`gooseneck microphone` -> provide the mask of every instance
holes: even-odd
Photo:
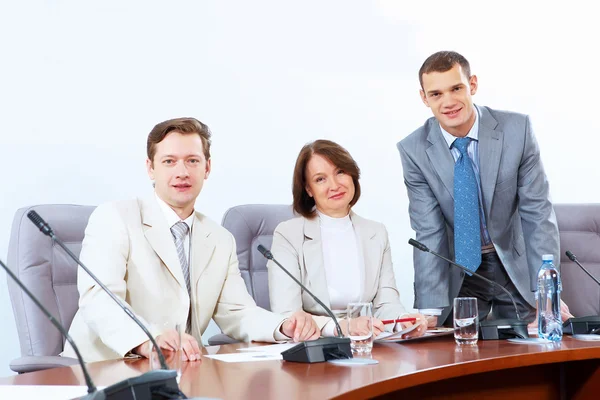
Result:
[[[54,317],[27,288],[17,276],[0,260],[0,265],[6,272],[19,286],[42,312],[70,344],[73,348],[82,370],[83,375],[88,389],[88,395],[82,399],[103,399],[104,397],[103,393],[98,392],[89,374],[84,361],[74,341],[62,325]]]
[[[258,245],[258,249],[261,254],[266,258],[272,261],[303,289],[307,293],[321,306],[332,319],[337,329],[337,337],[343,337],[342,331],[336,318],[333,312],[316,296],[311,292],[284,267],[274,258],[271,252],[262,245]]]
[[[117,304],[142,330],[147,336],[157,352],[161,367],[161,370],[147,372],[138,377],[128,379],[117,383],[104,389],[103,391],[107,399],[120,399],[153,398],[188,398],[179,389],[176,379],[177,371],[169,370],[162,351],[151,334],[145,326],[125,304],[93,274],[69,248],[64,243],[61,239],[56,236],[52,229],[34,209],[27,213],[28,217],[41,232],[51,238],[53,242],[58,244]]]
[[[564,322],[563,327],[563,333],[572,335],[583,334],[596,334],[600,333],[600,316],[596,315],[590,315],[592,316],[578,317],[573,317]],[[596,278],[580,263],[575,255],[571,251],[567,250],[565,254],[571,261],[575,263],[593,280],[600,286],[600,281]]]
[[[421,251],[430,253],[439,258],[459,268],[468,273],[473,275],[494,286],[499,288],[507,294],[511,301],[515,310],[517,320],[507,319],[492,321],[481,321],[482,339],[500,339],[506,337],[511,334],[523,338],[528,337],[526,322],[522,321],[514,298],[510,292],[501,285],[470,270],[464,266],[457,263],[449,259],[430,249],[422,243],[411,238],[408,242],[411,245]],[[500,332],[506,325],[510,326],[511,330],[506,332]]]
[[[579,262],[577,258],[571,251],[567,250],[565,253],[568,258],[573,262],[577,264],[585,273],[599,285],[600,285],[600,281],[596,278]]]
[[[32,221],[34,225],[38,227],[42,233],[50,237],[56,243],[90,276],[120,307],[144,332],[147,335],[157,352],[162,369],[169,370],[161,350],[148,330],[129,308],[125,306],[121,300],[109,289],[83,264],[79,258],[68,249],[61,239],[56,236],[51,228],[35,210],[32,210],[27,213],[28,218]]]
[[[337,329],[337,337],[333,338],[322,338],[315,340],[301,343],[288,350],[282,352],[283,359],[287,361],[304,362],[312,363],[326,361],[330,359],[352,358],[352,354],[350,346],[350,339],[343,337],[341,328],[333,312],[316,296],[308,289],[274,258],[271,252],[262,245],[258,245],[256,249],[266,258],[272,261],[318,303],[332,319]]]

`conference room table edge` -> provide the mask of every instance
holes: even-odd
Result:
[[[515,344],[511,352],[483,358],[437,365],[379,379],[358,387],[353,387],[339,393],[329,393],[322,398],[349,399],[371,398],[390,394],[422,385],[435,384],[441,381],[479,374],[510,369],[589,360],[600,360],[600,342],[584,342],[565,336],[560,349],[547,351],[535,345]],[[69,366],[0,378],[0,385],[85,385],[79,365]],[[414,343],[400,344],[376,344],[373,351],[373,358],[378,360],[398,346],[417,346],[425,350],[436,346],[448,351],[461,348],[454,341],[452,335]],[[202,350],[206,354],[235,352],[241,347],[264,345],[261,343],[241,343],[232,345],[208,346]],[[129,363],[133,360],[119,359],[89,363],[88,367],[93,378],[101,371],[123,363]],[[95,382],[100,386],[111,385],[119,380],[116,376],[114,380]],[[474,348],[489,346],[496,341],[480,341]],[[202,357],[204,362],[224,363],[223,362]],[[288,363],[284,361],[260,361],[260,363]],[[363,366],[343,367],[337,368],[372,368],[372,366]],[[191,393],[187,396],[208,396],[203,393]],[[302,364],[294,364],[293,369],[303,369]],[[67,375],[72,379],[68,381],[59,377]],[[384,362],[389,363],[394,361],[386,360]],[[310,385],[307,380],[303,384]],[[252,393],[246,393],[252,398]],[[575,344],[574,349],[569,346]],[[146,371],[140,370],[140,374]]]

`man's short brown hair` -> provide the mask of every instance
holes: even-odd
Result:
[[[153,164],[153,159],[156,152],[156,145],[162,141],[170,132],[176,131],[182,134],[197,134],[200,136],[203,146],[203,150],[206,160],[210,160],[211,132],[207,125],[194,118],[177,118],[162,122],[156,125],[149,134],[147,140],[147,157]]]
[[[346,149],[334,142],[327,140],[317,140],[307,144],[301,149],[295,165],[293,177],[293,208],[295,212],[307,218],[312,218],[316,215],[314,198],[310,197],[306,189],[307,184],[306,173],[306,168],[308,163],[314,154],[318,154],[327,159],[337,167],[352,177],[355,188],[354,196],[349,205],[351,207],[360,199],[361,190],[359,182],[360,170],[357,164]]]
[[[464,73],[467,78],[471,78],[471,72],[469,63],[465,57],[458,53],[453,51],[440,51],[433,54],[426,59],[419,71],[419,80],[422,89],[423,87],[423,74],[428,74],[434,72],[445,72],[451,70],[457,63],[461,66]]]

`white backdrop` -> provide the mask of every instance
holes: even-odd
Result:
[[[597,42],[600,29],[586,2],[539,2],[509,1],[491,3],[474,1],[455,2],[351,1],[140,1],[0,1],[0,258],[6,260],[12,217],[19,207],[42,203],[97,204],[147,193],[151,190],[144,166],[146,136],[155,123],[171,117],[195,116],[210,126],[214,134],[213,172],[198,201],[197,208],[219,222],[226,208],[243,203],[291,203],[291,169],[302,144],[321,137],[334,140],[347,147],[362,168],[363,195],[355,210],[363,216],[384,222],[389,230],[397,279],[404,305],[412,306],[412,253],[406,241],[411,236],[401,166],[395,144],[431,116],[418,97],[418,69],[429,53],[450,48],[466,55],[481,84],[476,103],[532,114],[554,202],[599,202],[597,183],[600,173],[596,165],[599,92]],[[0,376],[9,375],[8,362],[20,354],[4,273],[0,273]]]

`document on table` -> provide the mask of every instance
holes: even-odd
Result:
[[[0,399],[33,399],[37,398],[47,400],[61,400],[77,398],[81,397],[87,394],[87,386],[56,385],[0,385]],[[97,390],[101,390],[105,387],[98,387]]]
[[[223,354],[206,355],[203,357],[214,359],[219,361],[228,362],[250,362],[265,361],[282,360],[281,354],[252,351],[248,351],[244,352],[239,352],[235,353]]]
[[[260,352],[272,354],[280,354],[285,351],[299,344],[297,343],[280,343],[282,344],[277,344],[260,346],[256,346],[238,349],[238,351],[245,352]]]
[[[434,337],[449,335],[453,334],[453,328],[438,327],[433,329],[428,329],[424,335],[418,337],[414,337],[403,339],[402,335],[407,332],[400,332],[391,334],[387,332],[384,332],[375,338],[375,343],[394,343],[410,341],[416,341]]]

